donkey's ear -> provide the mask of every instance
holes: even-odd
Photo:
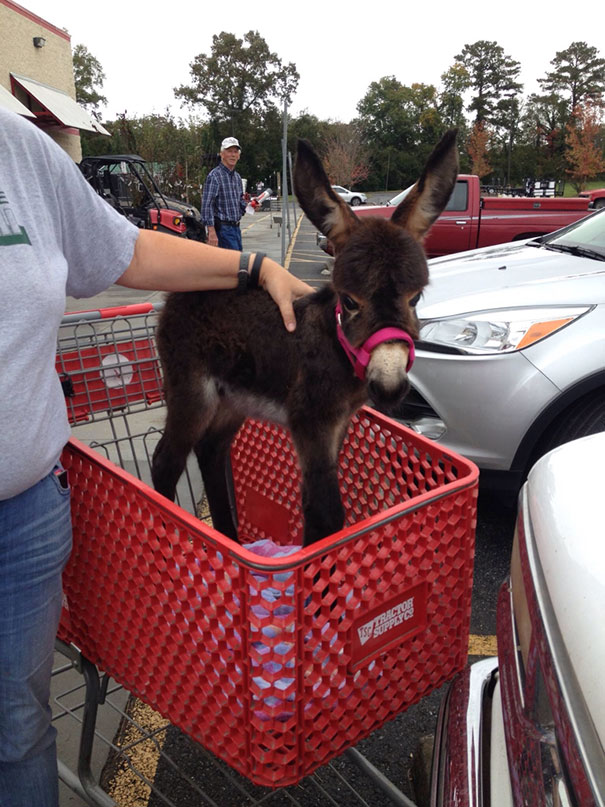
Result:
[[[299,139],[296,163],[294,173],[294,189],[299,202],[306,215],[317,228],[332,241],[336,252],[340,250],[349,237],[351,232],[359,225],[358,219],[331,187],[320,160],[310,144],[305,140]]]
[[[420,178],[394,212],[391,222],[403,227],[418,241],[422,241],[428,230],[444,209],[454,189],[457,177],[459,164],[456,143],[457,130],[450,130],[442,138],[430,155]]]

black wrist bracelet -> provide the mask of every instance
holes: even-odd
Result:
[[[252,289],[258,288],[259,284],[259,279],[260,269],[263,261],[267,254],[261,252],[256,253],[250,273],[249,284]]]
[[[248,286],[249,278],[248,268],[250,257],[250,253],[241,253],[238,274],[237,292],[241,293],[245,292]]]

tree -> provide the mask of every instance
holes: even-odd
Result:
[[[175,88],[175,95],[191,106],[202,105],[210,116],[209,127],[210,139],[214,153],[218,153],[219,144],[225,136],[236,135],[242,144],[242,157],[237,169],[240,174],[252,182],[260,179],[273,185],[276,171],[281,165],[281,102],[290,100],[298,84],[299,76],[293,63],[283,64],[277,54],[273,53],[258,32],[250,31],[241,39],[226,31],[213,36],[210,55],[199,54],[190,65],[192,85]]]
[[[466,70],[470,79],[470,88],[475,92],[468,109],[475,112],[475,122],[495,123],[498,116],[497,105],[503,96],[520,92],[524,86],[517,81],[521,64],[505,54],[503,48],[494,41],[480,40],[472,44],[465,45],[461,53],[454,57]]]
[[[546,94],[553,95],[564,93],[569,93],[569,111],[575,110],[577,106],[587,98],[598,100],[605,91],[605,59],[599,58],[597,48],[589,46],[584,42],[573,42],[567,49],[556,53],[551,63],[554,69],[546,74],[544,78],[538,80]]]
[[[587,100],[582,104],[577,105],[567,128],[568,163],[571,167],[567,170],[572,182],[578,193],[585,188],[587,181],[605,170],[605,160],[603,156],[603,130],[602,125],[603,109],[601,105],[591,100]]]
[[[77,44],[73,52],[73,70],[77,102],[89,110],[99,119],[98,106],[107,104],[107,99],[100,92],[106,77],[100,63],[88,50],[84,45]]]
[[[521,122],[520,142],[526,150],[528,156],[526,169],[523,175],[560,178],[564,175],[565,165],[565,134],[569,114],[566,100],[554,93],[547,95],[532,94],[526,102]]]
[[[326,137],[331,125],[329,121],[322,121],[306,109],[297,116],[290,118],[288,124],[288,145],[291,153],[296,153],[296,142],[299,137],[310,141],[317,153],[323,154],[323,148]]]
[[[472,173],[480,177],[485,176],[491,172],[491,167],[488,160],[487,151],[487,147],[489,139],[489,131],[483,121],[476,121],[469,137],[467,148],[471,161],[471,167]]]
[[[450,128],[454,127],[460,129],[464,128],[466,124],[463,111],[464,105],[463,94],[471,87],[471,80],[468,70],[463,64],[456,62],[441,76],[442,88],[439,94],[439,107],[443,121],[446,127]]]
[[[422,169],[426,158],[445,128],[440,115],[436,90],[432,85],[414,84],[410,87],[403,85],[393,76],[387,76],[370,84],[368,90],[357,106],[359,114],[359,128],[372,153],[369,183],[370,187],[402,188],[416,180]]]
[[[298,85],[299,75],[293,62],[284,65],[276,53],[271,52],[265,40],[255,31],[250,31],[241,39],[230,33],[224,32],[213,36],[210,55],[199,54],[190,65],[192,84],[175,88],[175,95],[189,105],[204,105],[212,121],[229,125],[230,133],[239,132],[242,125],[254,114],[259,116],[275,105],[276,100],[289,102]]]
[[[369,174],[369,163],[366,145],[358,128],[352,123],[347,124],[339,123],[332,126],[332,131],[326,137],[324,143],[324,167],[333,184],[340,184],[351,187],[367,178]]]

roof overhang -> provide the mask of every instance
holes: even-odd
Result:
[[[11,73],[11,79],[41,108],[39,112],[33,112],[34,117],[39,118],[50,117],[60,124],[65,127],[94,132],[110,136],[109,132],[85,109],[66,93],[51,86],[21,75]]]
[[[0,85],[0,106],[14,112],[27,117],[36,118],[35,114],[23,104],[4,87]]]

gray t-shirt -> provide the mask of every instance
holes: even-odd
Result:
[[[89,297],[105,289],[121,276],[131,260],[139,231],[93,192],[74,163],[49,137],[30,122],[13,113],[0,109],[0,500],[15,496],[39,481],[52,470],[69,435],[65,402],[55,365],[57,332],[65,307],[65,296]]]

